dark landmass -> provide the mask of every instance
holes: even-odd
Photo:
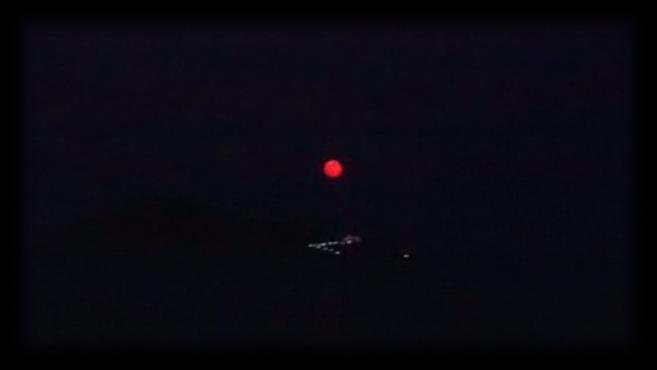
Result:
[[[569,348],[580,346],[615,346],[629,344],[632,310],[626,261],[616,258],[579,258],[415,256],[409,259],[400,258],[404,246],[383,234],[366,237],[358,252],[348,257],[330,255],[306,248],[306,244],[334,237],[310,222],[304,225],[253,219],[203,205],[173,199],[158,199],[133,205],[73,226],[51,241],[26,248],[25,337],[27,344],[51,348],[66,347],[241,348],[259,346],[270,348],[385,347],[399,348],[436,347],[443,348],[480,347]]]

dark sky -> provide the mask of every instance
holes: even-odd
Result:
[[[41,239],[58,229],[131,202],[157,195],[181,196],[264,218],[349,223],[366,237],[368,230],[386,230],[407,239],[421,253],[459,252],[489,254],[521,253],[592,254],[624,253],[630,244],[633,104],[633,33],[629,24],[468,25],[396,24],[372,25],[102,25],[28,25],[24,34],[24,62],[26,199],[28,238]],[[321,164],[330,157],[345,163],[345,175],[336,185],[322,177]]]

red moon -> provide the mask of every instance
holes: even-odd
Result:
[[[342,175],[343,169],[342,165],[339,161],[335,160],[330,160],[326,162],[325,162],[323,167],[324,173],[327,177],[332,178],[337,178]]]

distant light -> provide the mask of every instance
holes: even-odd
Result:
[[[339,251],[335,251],[334,253],[335,255],[339,255],[342,253]]]
[[[410,254],[406,253],[401,256],[405,259],[406,259],[410,258]]]
[[[361,237],[354,235],[353,235],[350,234],[343,238],[343,241],[345,241],[349,243],[358,243],[362,241]]]

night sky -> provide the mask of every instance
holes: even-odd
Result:
[[[74,23],[26,25],[23,31],[23,68],[26,241],[47,243],[64,230],[91,218],[158,197],[176,197],[248,217],[292,224],[304,222],[361,235],[389,235],[420,260],[450,256],[586,259],[622,258],[632,252],[632,139],[635,116],[632,78],[635,53],[632,26],[624,23],[454,24],[427,23],[323,24],[251,23],[207,24],[107,24]],[[323,162],[335,158],[345,164],[343,177],[331,181],[322,174]]]

